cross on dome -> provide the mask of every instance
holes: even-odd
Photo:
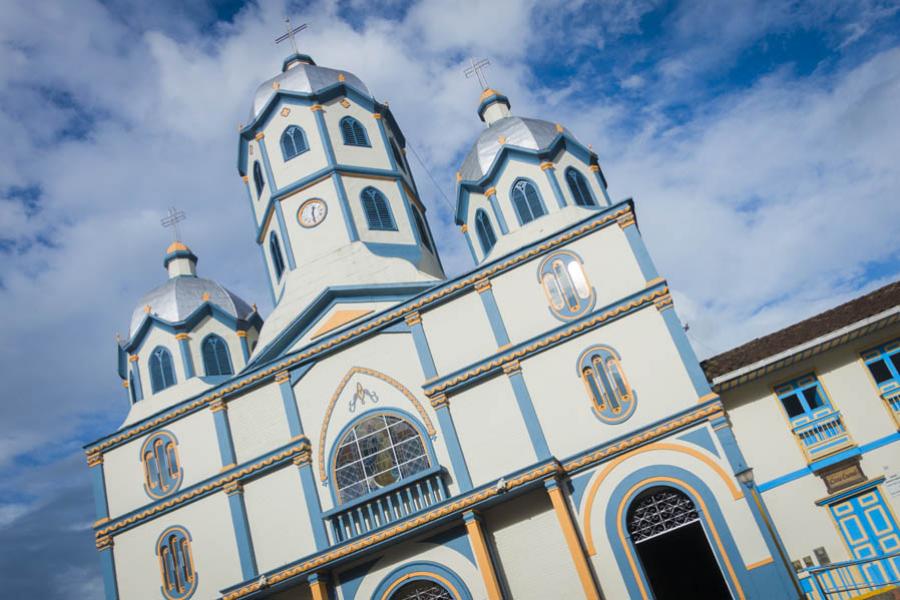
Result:
[[[476,76],[483,90],[488,90],[488,85],[483,71],[492,63],[487,59],[480,59],[470,58],[470,64],[471,66],[465,69],[464,73],[467,78],[471,78],[473,75]]]
[[[286,33],[276,38],[275,43],[277,44],[288,39],[290,39],[294,54],[298,54],[299,52],[295,39],[295,34],[296,34],[308,28],[308,24],[304,23],[296,27],[292,27],[291,17],[285,16]]]
[[[180,240],[180,231],[178,225],[178,223],[186,219],[186,215],[183,211],[179,210],[174,207],[170,207],[167,216],[160,220],[161,225],[166,228],[172,227],[174,236],[174,241],[177,242]]]

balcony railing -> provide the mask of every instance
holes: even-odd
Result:
[[[801,583],[807,600],[849,600],[870,592],[889,589],[900,584],[900,553],[894,553],[883,556],[842,562],[820,567],[813,567],[801,572]]]
[[[852,445],[854,445],[838,411],[835,411],[815,418],[810,421],[794,427],[793,431],[810,462]]]
[[[446,499],[448,495],[444,480],[442,467],[435,467],[383,488],[375,492],[342,505],[324,514],[334,543],[339,543],[361,536],[388,524],[405,518],[430,507]]]
[[[900,428],[900,387],[883,393],[882,397],[892,414],[896,425]]]

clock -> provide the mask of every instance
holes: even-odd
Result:
[[[305,201],[298,210],[298,220],[301,226],[307,228],[311,228],[320,224],[325,218],[327,214],[327,206],[323,200],[316,198]]]

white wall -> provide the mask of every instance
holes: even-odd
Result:
[[[477,361],[496,352],[497,347],[483,303],[477,292],[473,290],[447,303],[422,313],[422,323],[438,373],[444,375]]]
[[[278,384],[271,381],[252,390],[248,393],[228,402],[228,414],[235,451],[238,464],[254,459],[288,443],[291,439]]]

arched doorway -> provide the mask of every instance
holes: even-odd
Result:
[[[705,600],[730,599],[731,596],[703,527],[700,515],[693,501],[679,490],[669,487],[655,487],[642,493],[632,503],[627,514],[627,528],[654,597],[658,600],[679,600],[685,598],[701,598]]]
[[[401,586],[391,595],[390,600],[455,600],[449,591],[441,585],[433,581],[424,579],[414,580]]]

